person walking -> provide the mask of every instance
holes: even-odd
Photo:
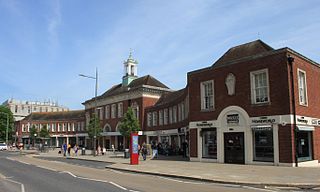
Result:
[[[70,156],[71,148],[71,146],[72,145],[68,144],[68,149],[67,147],[68,155],[69,156]]]
[[[154,142],[153,140],[152,144],[151,149],[152,147],[152,152],[153,154],[151,159],[157,158],[158,156],[158,146],[155,140]]]
[[[188,145],[187,140],[185,140],[182,145],[183,149],[183,157],[186,158],[187,156],[187,151]]]
[[[144,162],[146,160],[147,152],[147,147],[145,143],[143,143],[141,150],[142,155]]]
[[[74,149],[75,156],[79,156],[77,154],[78,150],[78,146],[76,144],[73,149]]]
[[[66,156],[67,146],[67,144],[65,142],[63,145],[63,155]]]

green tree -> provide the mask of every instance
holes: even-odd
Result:
[[[102,131],[102,127],[101,129],[99,119],[96,114],[93,114],[92,118],[91,118],[88,126],[87,131],[89,138],[93,139],[92,140],[92,145],[93,143],[92,147],[93,149],[94,143],[94,137],[95,135],[98,139],[99,138]]]
[[[122,120],[119,126],[119,130],[122,136],[123,135],[128,142],[129,140],[130,134],[133,132],[137,132],[141,130],[140,128],[138,119],[135,116],[133,111],[131,107],[129,107]]]
[[[29,133],[29,137],[32,141],[33,139],[33,148],[34,146],[36,137],[38,136],[38,131],[35,126],[36,125],[32,125],[32,127],[30,129]]]
[[[50,138],[50,134],[48,128],[47,130],[47,125],[46,125],[42,126],[42,127],[39,133],[40,138],[44,139],[49,138]]]
[[[6,141],[7,129],[7,122],[9,122],[8,127],[8,141],[11,142],[12,142],[12,136],[14,133],[14,120],[13,115],[9,108],[5,107],[7,106],[0,105],[0,142],[4,142]],[[7,121],[7,116],[8,118],[9,121]]]

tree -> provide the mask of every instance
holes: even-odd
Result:
[[[9,108],[5,107],[7,106],[0,105],[0,142],[2,142],[6,141],[7,129],[7,116],[9,121],[8,132],[8,141],[11,141],[12,143],[12,137],[14,130],[13,132],[14,122],[13,115]]]
[[[50,134],[48,128],[47,130],[47,125],[44,125],[41,129],[39,133],[39,136],[42,138],[50,138]]]
[[[102,127],[101,129],[100,124],[98,117],[97,118],[96,114],[93,114],[92,118],[91,118],[88,126],[87,131],[89,138],[93,139],[91,140],[93,141],[95,135],[98,138],[100,135],[102,131]],[[95,144],[92,142],[93,146]]]
[[[122,120],[119,126],[119,130],[121,134],[122,135],[128,140],[129,140],[130,134],[133,132],[137,132],[141,130],[140,128],[138,119],[135,116],[131,107],[129,107]]]
[[[38,131],[35,126],[36,125],[32,125],[31,129],[30,127],[29,138],[33,140],[33,147],[34,147],[36,136],[38,135]]]

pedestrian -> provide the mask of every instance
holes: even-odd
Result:
[[[185,140],[182,145],[183,145],[183,157],[185,157],[186,159],[187,155],[187,151],[188,145],[187,140]]]
[[[144,162],[146,160],[147,152],[147,147],[145,143],[143,143],[141,150],[142,155]]]
[[[67,144],[65,142],[63,145],[63,155],[66,156],[67,146]]]
[[[78,146],[76,144],[73,149],[74,149],[75,156],[77,156],[78,148]]]
[[[152,152],[153,154],[151,159],[157,158],[158,156],[158,146],[156,142],[157,141],[153,141],[151,147],[152,148]]]
[[[71,148],[70,142],[68,145],[67,151],[68,149],[68,156],[70,156]]]
[[[99,156],[101,152],[101,148],[99,144],[97,150],[97,155]]]

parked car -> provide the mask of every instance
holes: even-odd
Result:
[[[8,150],[8,148],[6,144],[4,143],[0,143],[0,151],[4,150]]]

